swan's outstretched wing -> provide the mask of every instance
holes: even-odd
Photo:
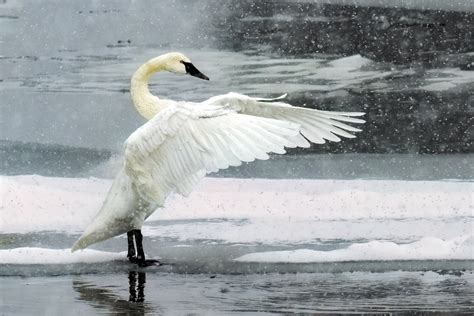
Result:
[[[188,195],[196,183],[207,173],[248,162],[258,159],[269,159],[267,153],[285,153],[284,147],[308,146],[307,142],[299,132],[299,125],[289,122],[237,113],[231,109],[221,107],[182,103],[163,110],[152,119],[134,132],[127,140],[125,146],[125,163],[126,171],[139,195],[148,201],[162,204],[167,195],[173,191],[184,195]]]
[[[323,111],[299,107],[295,107],[283,102],[274,102],[283,99],[286,95],[273,99],[253,98],[245,95],[234,93],[227,93],[229,94],[214,97],[204,102],[210,105],[228,107],[240,113],[262,117],[270,118],[295,123],[301,126],[301,132],[310,142],[321,144],[328,140],[336,142],[340,141],[339,136],[350,138],[356,137],[349,132],[359,132],[361,130],[345,123],[364,123],[365,121],[356,117],[364,115],[364,113],[358,112],[341,112]]]

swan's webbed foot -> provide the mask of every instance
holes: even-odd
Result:
[[[127,258],[131,263],[138,264],[138,260],[136,256],[127,256]]]
[[[161,265],[161,262],[159,260],[151,259],[144,259],[140,260],[136,257],[128,257],[128,259],[131,263],[136,264],[140,267],[146,267],[155,265],[157,266]]]
[[[160,265],[160,262],[158,260],[150,259],[146,260],[143,248],[143,236],[140,230],[132,230],[127,232],[128,244],[128,250],[127,257],[130,262],[136,264],[141,267],[146,267],[154,265]]]
[[[159,260],[151,259],[148,259],[140,261],[137,262],[138,266],[142,267],[157,266],[161,265],[161,262]]]

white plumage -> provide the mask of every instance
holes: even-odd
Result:
[[[266,160],[269,153],[285,154],[285,147],[309,147],[311,142],[321,144],[327,141],[340,141],[339,136],[350,138],[356,137],[349,132],[361,131],[345,123],[363,123],[364,121],[356,117],[364,114],[357,112],[333,112],[294,107],[280,101],[285,95],[275,99],[254,98],[235,93],[213,97],[201,103],[181,102],[160,99],[148,92],[148,79],[154,72],[162,70],[178,73],[187,73],[203,79],[208,79],[196,69],[189,71],[190,59],[179,53],[170,53],[155,58],[142,65],[132,77],[131,94],[137,110],[149,121],[135,131],[125,142],[125,155],[124,162],[101,209],[92,223],[73,247],[73,251],[134,229],[140,229],[145,219],[152,214],[157,207],[163,206],[167,196],[173,192],[186,196],[190,194],[194,186],[208,173],[257,159]]]

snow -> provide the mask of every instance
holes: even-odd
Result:
[[[0,205],[0,232],[7,233],[21,233],[50,230],[65,231],[71,232],[81,230],[90,222],[99,208],[112,181],[92,178],[86,179],[53,178],[33,175],[29,176],[0,177],[0,194],[2,198]]]
[[[433,237],[426,237],[418,241],[407,244],[397,244],[393,242],[385,241],[372,241],[364,243],[353,244],[346,248],[329,251],[320,251],[304,249],[300,249],[288,251],[278,251],[254,253],[247,254],[235,259],[235,261],[246,262],[267,262],[275,263],[279,262],[296,263],[325,262],[368,261],[420,260],[474,260],[473,248],[474,244],[474,238],[470,235],[448,240],[444,240]]]
[[[364,240],[390,240],[400,242],[409,242],[418,240],[427,236],[435,236],[439,238],[449,239],[462,235],[472,234],[473,220],[465,217],[454,220],[444,218],[432,219],[389,219],[385,218],[375,219],[347,220],[319,220],[309,217],[304,219],[284,218],[269,218],[256,218],[231,220],[226,218],[218,219],[206,219],[187,221],[162,221],[145,224],[143,231],[145,236],[162,240],[175,240],[180,242],[201,243],[215,243],[231,245],[241,244],[246,245],[279,245],[296,247],[310,244],[314,246],[319,246],[329,243],[348,243]]]
[[[211,252],[220,257],[219,250],[235,254],[236,261],[269,262],[314,262],[380,260],[442,260],[473,259],[473,182],[456,181],[335,180],[293,179],[255,179],[205,178],[188,198],[173,195],[168,200],[165,207],[157,210],[144,225],[143,232],[146,237],[163,245],[170,245],[184,257],[198,251],[197,247],[216,245]],[[27,175],[21,176],[1,176],[0,234],[33,234],[37,232],[80,234],[98,211],[112,181],[92,178],[55,178]],[[0,263],[43,264],[110,261],[125,258],[124,254],[88,250],[72,254],[68,249],[16,248],[0,250]],[[117,240],[117,248],[124,244],[124,240]],[[68,247],[66,242],[56,248]]]
[[[379,218],[418,218],[468,216],[472,216],[472,184],[463,182],[425,181],[361,180],[355,180],[261,179],[225,179],[205,178],[188,199],[173,195],[166,207],[153,215],[151,219],[223,218],[232,218],[315,218],[321,220]]]
[[[318,90],[324,90],[328,91],[342,89],[354,85],[360,84],[367,80],[372,80],[378,78],[383,78],[394,73],[393,71],[370,70],[370,65],[376,64],[369,59],[365,58],[360,55],[354,55],[352,56],[346,57],[334,60],[328,63],[326,67],[322,67],[314,69],[314,73],[306,76],[307,79],[328,81]]]
[[[354,70],[370,64],[372,62],[370,59],[362,57],[362,56],[358,54],[352,56],[340,58],[329,62],[330,65],[334,67],[350,69]]]
[[[188,198],[174,195],[169,198],[164,208],[158,209],[148,221],[161,220],[207,219],[219,218],[238,219],[320,220],[386,219],[473,217],[472,193],[473,185],[469,182],[427,181],[359,180],[251,179],[205,178]],[[0,193],[2,197],[0,208],[1,217],[0,233],[19,233],[47,231],[81,232],[100,208],[111,184],[110,180],[97,179],[57,178],[44,177],[36,176],[1,176]]]
[[[54,249],[30,247],[21,247],[23,248],[5,249],[0,250],[0,264],[62,264],[85,263],[95,263],[119,260],[126,260],[126,252],[117,253],[109,252],[87,249],[72,253],[70,249]]]
[[[431,91],[443,91],[448,90],[452,88],[456,87],[456,85],[450,82],[437,82],[439,83],[434,83],[426,85],[421,87],[422,90]]]
[[[461,70],[457,68],[443,68],[439,69],[435,69],[427,71],[429,78],[425,81],[430,83],[419,88],[419,89],[423,90],[432,91],[444,91],[464,84],[468,85],[474,83],[474,75],[473,71],[467,71]]]

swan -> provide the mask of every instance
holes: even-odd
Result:
[[[340,142],[340,136],[354,139],[353,133],[361,130],[345,123],[365,123],[358,117],[365,114],[361,112],[334,112],[296,107],[283,102],[286,94],[274,99],[256,98],[232,92],[227,94],[212,97],[200,103],[177,101],[159,98],[149,92],[148,82],[151,75],[162,70],[178,74],[187,74],[205,80],[210,79],[198,70],[184,54],[173,52],[150,59],[138,68],[131,78],[131,97],[136,110],[148,121],[129,136],[124,145],[124,161],[101,208],[91,223],[72,247],[72,251],[83,249],[95,243],[126,233],[128,240],[128,260],[141,266],[155,264],[154,260],[146,260],[143,248],[141,228],[145,220],[159,207],[163,206],[166,198],[172,192],[188,197],[194,187],[206,174],[257,159],[264,160],[269,158],[269,153],[285,154],[285,147],[309,147],[310,143],[323,144],[326,140]]]

